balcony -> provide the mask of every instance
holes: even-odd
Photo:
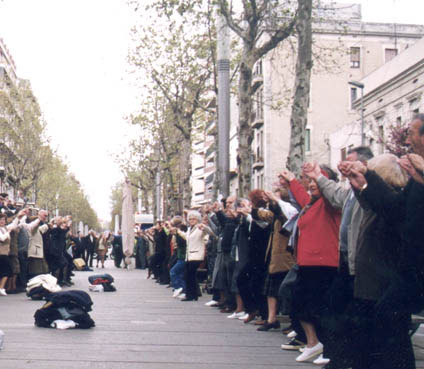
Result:
[[[254,74],[252,80],[252,88],[255,92],[263,83],[263,78],[262,74]]]
[[[261,156],[257,156],[255,155],[254,161],[252,166],[253,170],[261,170],[264,166],[264,161],[262,157]]]
[[[212,145],[206,150],[205,156],[207,159],[211,159],[210,158],[214,153],[215,155],[215,149],[214,145]]]
[[[264,123],[263,115],[263,111],[253,111],[251,115],[251,120],[252,128],[255,129],[259,129]]]

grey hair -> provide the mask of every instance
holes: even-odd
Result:
[[[400,166],[398,162],[398,158],[392,154],[382,154],[371,159],[368,163],[368,169],[374,170],[384,181],[394,187],[401,188],[405,187],[408,181],[408,175],[404,169]]]
[[[192,210],[188,212],[187,219],[194,218],[195,218],[199,221],[203,220],[202,219],[202,217],[199,211],[195,210]]]

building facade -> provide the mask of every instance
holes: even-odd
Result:
[[[355,103],[361,95],[361,89],[350,84],[351,81],[359,81],[393,59],[399,54],[408,49],[424,36],[424,25],[414,25],[375,23],[362,22],[360,4],[333,4],[331,10],[323,11],[313,26],[313,67],[311,77],[310,101],[305,144],[306,159],[333,165],[339,160],[334,154],[340,144],[329,138],[334,131],[343,130],[353,140],[360,141],[360,132],[354,124],[352,127],[348,124],[357,118],[358,107]],[[252,116],[253,139],[251,160],[252,166],[252,188],[271,189],[279,172],[286,167],[290,138],[290,121],[296,59],[296,39],[284,41],[261,60],[256,63],[252,83],[259,87],[255,95]],[[231,175],[230,193],[237,194],[237,134],[238,112],[236,97],[231,101],[230,166]],[[214,151],[210,138],[205,139],[205,163],[209,160],[209,175],[216,170],[213,163]],[[214,179],[203,174],[198,177],[208,185],[204,185],[204,195],[208,193],[208,186]],[[207,201],[208,197],[202,195],[200,190],[196,203]]]
[[[339,12],[335,9],[336,18],[341,22],[337,24],[325,21],[314,25],[313,56],[314,64],[311,76],[311,86],[305,147],[307,160],[315,160],[321,163],[334,165],[330,141],[331,133],[345,126],[357,117],[357,106],[353,104],[361,94],[360,88],[348,84],[352,81],[359,81],[392,59],[398,54],[414,45],[424,34],[424,27],[417,25],[366,23],[362,22],[360,5],[354,4],[349,6],[342,5]],[[254,118],[252,125],[254,129],[253,158],[253,187],[270,189],[278,174],[286,165],[286,161],[289,150],[291,105],[296,57],[292,52],[292,46],[287,42],[282,42],[277,49],[270,53],[259,63],[255,72],[256,77],[253,82],[261,84],[256,97]],[[359,133],[352,131],[351,136]]]
[[[406,126],[414,115],[424,111],[424,38],[419,41],[376,70],[358,82],[364,86],[363,102],[360,97],[353,102],[353,107],[357,112],[356,118],[348,124],[330,135],[331,156],[331,164],[335,165],[344,158],[348,149],[361,143],[360,135],[362,122],[361,110],[363,107],[363,128],[365,144],[371,147],[375,155],[381,154],[387,151],[386,143],[390,140],[392,126]]]

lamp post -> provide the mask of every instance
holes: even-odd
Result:
[[[364,113],[363,100],[364,84],[360,82],[354,81],[349,81],[348,83],[353,86],[361,89],[361,145],[364,146],[365,144],[364,125]]]

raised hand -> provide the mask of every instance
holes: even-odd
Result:
[[[303,173],[309,178],[315,180],[321,175],[321,169],[317,162],[309,163],[310,162],[306,163],[302,166]]]
[[[351,168],[349,172],[349,174],[348,178],[350,182],[352,187],[358,190],[363,190],[365,185],[367,184],[367,182],[363,174],[357,170],[353,168]]]
[[[280,174],[279,176],[283,177],[285,180],[289,182],[293,180],[294,178],[295,180],[295,175],[291,172],[287,170],[283,170]]]
[[[399,165],[416,181],[422,184],[424,184],[424,179],[422,175],[423,171],[421,168],[424,168],[424,159],[419,156],[415,154],[410,154],[403,156],[399,159],[398,160]]]

